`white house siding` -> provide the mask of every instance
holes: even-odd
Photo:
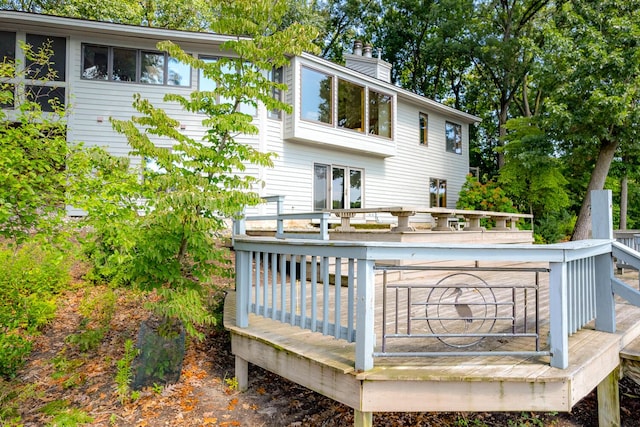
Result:
[[[448,207],[455,206],[457,195],[468,171],[468,126],[475,118],[400,89],[393,85],[305,53],[292,59],[291,66],[285,70],[284,81],[289,87],[284,100],[293,105],[295,111],[279,120],[268,118],[265,109],[260,107],[254,121],[261,133],[255,136],[239,136],[236,140],[253,146],[257,149],[276,153],[273,169],[247,165],[246,173],[262,179],[266,185],[254,189],[264,196],[285,195],[285,212],[304,212],[313,209],[313,166],[318,163],[364,170],[363,207],[406,206],[429,206],[429,179],[438,178],[447,180]],[[108,147],[113,154],[125,156],[130,150],[124,137],[112,130],[109,117],[126,120],[137,114],[132,107],[133,94],[138,93],[179,121],[188,136],[198,139],[203,135],[202,116],[184,113],[177,103],[164,103],[162,99],[167,91],[187,96],[198,87],[198,73],[192,70],[190,87],[185,87],[88,80],[81,79],[82,43],[155,50],[156,42],[173,38],[185,51],[197,56],[219,54],[218,45],[226,36],[199,34],[127,26],[0,11],[0,26],[21,33],[30,32],[68,37],[67,52],[67,99],[72,105],[72,113],[69,117],[68,136],[70,141]],[[306,65],[394,97],[393,124],[393,139],[387,139],[306,121],[299,120],[300,96],[300,65]],[[463,153],[459,155],[445,151],[445,120],[462,125]],[[428,147],[419,146],[418,112],[429,114]],[[250,213],[273,213],[273,207],[252,208]],[[173,143],[168,140],[156,140],[157,144],[169,147]]]

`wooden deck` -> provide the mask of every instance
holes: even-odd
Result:
[[[241,362],[236,366],[236,370],[245,370],[244,362],[252,363],[351,407],[362,413],[402,411],[570,411],[574,405],[619,368],[621,364],[620,352],[640,335],[640,309],[622,301],[616,302],[616,333],[598,332],[591,324],[569,337],[569,366],[565,369],[550,367],[549,356],[471,356],[463,355],[432,357],[376,357],[374,367],[361,373],[355,370],[355,344],[350,343],[261,316],[249,315],[249,328],[237,328],[235,293],[230,292],[225,302],[224,324],[232,335],[232,351]],[[548,330],[548,275],[542,275],[540,285],[540,331],[543,338]],[[518,350],[519,340],[501,340],[487,346],[489,350]],[[382,285],[376,293],[376,326],[380,325],[382,290]],[[623,279],[633,286],[637,286],[637,274]],[[425,341],[411,339],[406,345],[425,346]],[[376,351],[380,345],[382,331],[379,327],[376,331]]]

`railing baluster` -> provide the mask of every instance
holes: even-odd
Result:
[[[334,300],[334,338],[340,338],[341,334],[341,307],[342,303],[341,298],[341,282],[342,278],[341,269],[341,265],[342,259],[336,256],[335,261]]]
[[[275,320],[276,318],[276,307],[277,297],[276,293],[277,287],[278,260],[278,254],[272,252],[272,270],[271,293],[271,301],[270,305],[271,313],[271,318]]]
[[[329,314],[329,257],[322,257],[321,260],[322,279],[323,287],[323,298],[322,305],[323,303],[322,320],[322,334],[328,334]]]
[[[347,311],[348,309],[347,332],[348,338],[346,339],[350,342],[354,341],[353,340],[354,324],[355,300],[355,264],[353,258],[349,258],[348,265],[348,304]]]
[[[263,268],[264,272],[263,277],[264,277],[264,281],[262,289],[262,310],[261,314],[266,317],[268,316],[268,311],[267,313],[268,305],[268,299],[269,277],[269,267],[270,269],[269,256],[270,254],[267,252],[263,252]],[[270,267],[273,268],[273,266]]]
[[[307,258],[304,254],[300,258],[300,281],[301,285],[300,306],[300,317],[299,326],[306,329],[306,325],[307,297]]]
[[[297,256],[292,254],[290,264],[290,314],[290,324],[293,325],[295,324],[295,320],[297,309],[297,260]]]
[[[280,284],[279,288],[280,296],[280,302],[279,306],[280,316],[280,321],[283,322],[285,321],[286,305],[286,287],[287,275],[286,271],[287,255],[281,253],[280,258]]]
[[[318,258],[317,256],[312,256],[311,259],[311,324],[310,329],[313,331],[317,331],[317,284],[318,270],[317,266]]]
[[[254,305],[253,313],[259,314],[261,309],[260,304],[260,298],[261,276],[260,272],[261,262],[260,264],[262,252],[255,252],[254,256],[255,258],[255,277],[254,298],[254,302],[253,307]]]

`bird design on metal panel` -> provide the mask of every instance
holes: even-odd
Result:
[[[457,287],[452,290],[452,295],[456,295],[454,302],[454,307],[457,313],[461,320],[465,320],[465,332],[467,329],[469,324],[473,322],[473,313],[470,306],[468,304],[460,303],[459,300],[463,293],[463,289],[461,287]]]

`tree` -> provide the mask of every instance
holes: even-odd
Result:
[[[168,52],[176,59],[202,72],[203,76],[216,82],[212,91],[194,91],[189,97],[168,93],[164,102],[176,102],[187,112],[204,115],[202,123],[207,130],[200,140],[181,134],[177,121],[138,95],[134,97],[134,107],[141,114],[128,121],[111,120],[115,129],[126,136],[134,155],[153,167],[142,171],[143,180],[137,180],[137,173],[127,175],[127,165],[95,149],[90,158],[80,158],[77,163],[89,162],[97,172],[90,177],[82,176],[77,180],[92,197],[75,201],[89,213],[88,219],[100,233],[93,236],[97,257],[104,261],[104,269],[119,279],[156,292],[162,298],[153,308],[162,319],[181,319],[190,335],[200,336],[194,325],[215,321],[207,310],[203,285],[214,275],[230,275],[228,252],[217,240],[227,228],[226,220],[237,216],[246,206],[260,203],[261,199],[255,191],[260,182],[253,176],[243,173],[249,163],[269,167],[272,156],[235,140],[237,134],[255,134],[259,131],[252,122],[252,116],[241,112],[242,105],[257,106],[259,102],[268,109],[290,111],[291,107],[272,96],[273,89],[285,90],[285,86],[270,80],[267,71],[288,64],[288,55],[298,54],[305,49],[312,49],[316,32],[298,24],[281,29],[281,20],[287,10],[286,1],[244,0],[232,2],[222,1],[213,4],[217,18],[210,27],[216,33],[238,35],[235,39],[224,43],[220,49],[237,54],[210,62],[195,58],[168,40],[157,47]],[[159,139],[174,141],[171,150],[160,148],[153,143]]]
[[[636,144],[640,122],[640,58],[637,53],[640,40],[640,2],[608,0],[600,2],[579,1],[564,3],[545,33],[547,39],[544,59],[545,86],[549,95],[545,102],[542,128],[557,144],[557,151],[564,157],[567,167],[569,182],[573,177],[578,186],[574,191],[583,200],[571,240],[587,239],[590,225],[590,191],[603,188],[611,163],[619,149],[627,151]]]
[[[0,105],[11,106],[15,104],[15,93],[22,100],[16,110],[0,110],[0,235],[15,244],[21,244],[33,234],[49,230],[58,225],[65,212],[66,169],[65,163],[69,150],[66,140],[66,106],[62,105],[55,99],[49,101],[50,114],[42,112],[42,104],[46,101],[34,91],[26,92],[24,85],[19,83],[26,75],[38,75],[36,80],[41,82],[55,80],[55,71],[48,67],[53,52],[49,43],[39,47],[23,46],[27,64],[16,63],[13,59],[5,59],[0,65]]]

